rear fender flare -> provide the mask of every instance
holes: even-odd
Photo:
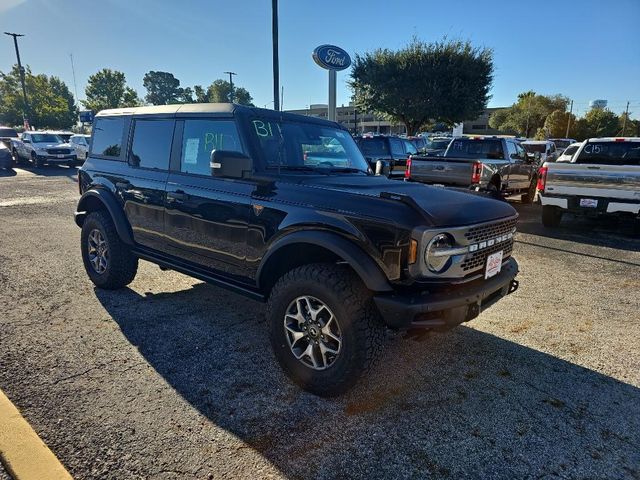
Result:
[[[120,239],[126,244],[133,246],[134,244],[132,229],[121,206],[117,200],[114,194],[103,189],[94,188],[87,191],[80,198],[75,216],[76,224],[81,227],[87,214],[96,209],[91,206],[97,201],[101,203],[111,216]]]

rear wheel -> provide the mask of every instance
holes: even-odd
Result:
[[[97,287],[105,289],[117,289],[125,286],[132,282],[137,272],[138,260],[131,252],[129,247],[120,240],[112,220],[108,214],[102,211],[97,211],[89,214],[83,223],[81,235],[81,249],[84,266],[90,279]]]
[[[533,177],[531,181],[530,185],[526,193],[521,196],[521,202],[525,204],[529,204],[533,203],[535,196],[537,188],[537,178]]]
[[[31,162],[33,166],[37,168],[41,168],[44,164],[44,162],[34,153],[36,152],[31,152]]]
[[[311,264],[291,270],[276,283],[270,295],[267,312],[271,342],[276,358],[286,374],[302,388],[320,396],[333,396],[341,394],[353,386],[363,373],[371,367],[382,348],[385,330],[370,293],[355,274],[346,267],[328,264]]]
[[[542,206],[542,222],[545,227],[556,227],[560,224],[563,213],[559,207],[555,206],[547,205]]]

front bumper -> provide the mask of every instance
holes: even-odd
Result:
[[[482,279],[473,282],[469,285],[453,287],[447,290],[422,291],[409,293],[402,293],[382,294],[374,296],[374,300],[385,322],[390,328],[397,329],[424,328],[449,328],[476,318],[479,313],[495,303],[503,297],[517,290],[519,284],[515,279],[518,272],[518,263],[511,257],[502,267],[501,273],[487,280]]]
[[[73,154],[65,155],[62,158],[57,155],[43,155],[37,154],[37,158],[46,163],[66,163],[72,161],[74,162],[77,161],[77,155]]]

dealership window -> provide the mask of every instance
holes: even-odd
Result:
[[[99,118],[95,120],[93,127],[93,137],[91,154],[110,157],[120,157],[122,140],[124,127],[124,117],[113,117],[111,118]]]
[[[129,163],[134,166],[144,168],[168,170],[175,121],[171,120],[135,120],[133,139],[129,159]]]
[[[235,123],[231,121],[226,121],[198,119],[199,120],[185,120],[183,134],[181,160],[181,172],[204,175],[211,175],[210,157],[213,150],[223,150],[241,152],[243,151]]]

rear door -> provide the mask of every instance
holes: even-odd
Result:
[[[128,174],[115,183],[124,201],[124,209],[133,231],[134,239],[137,243],[145,247],[160,251],[166,250],[166,243],[164,228],[166,184],[169,173],[169,166],[175,123],[174,118],[133,118],[127,158],[129,166]]]
[[[527,158],[526,153],[522,147],[517,142],[510,140],[505,140],[508,156],[511,163],[509,170],[508,181],[509,189],[513,191],[517,190],[521,191],[529,187],[530,181],[530,174],[532,167]]]
[[[171,172],[168,179],[166,205],[166,231],[171,254],[200,267],[234,276],[240,281],[245,281],[247,225],[251,208],[251,194],[255,189],[255,184],[240,180],[217,178],[213,176],[210,161],[211,152],[215,149],[245,152],[246,149],[241,140],[233,118],[211,118],[187,118],[178,120]]]

